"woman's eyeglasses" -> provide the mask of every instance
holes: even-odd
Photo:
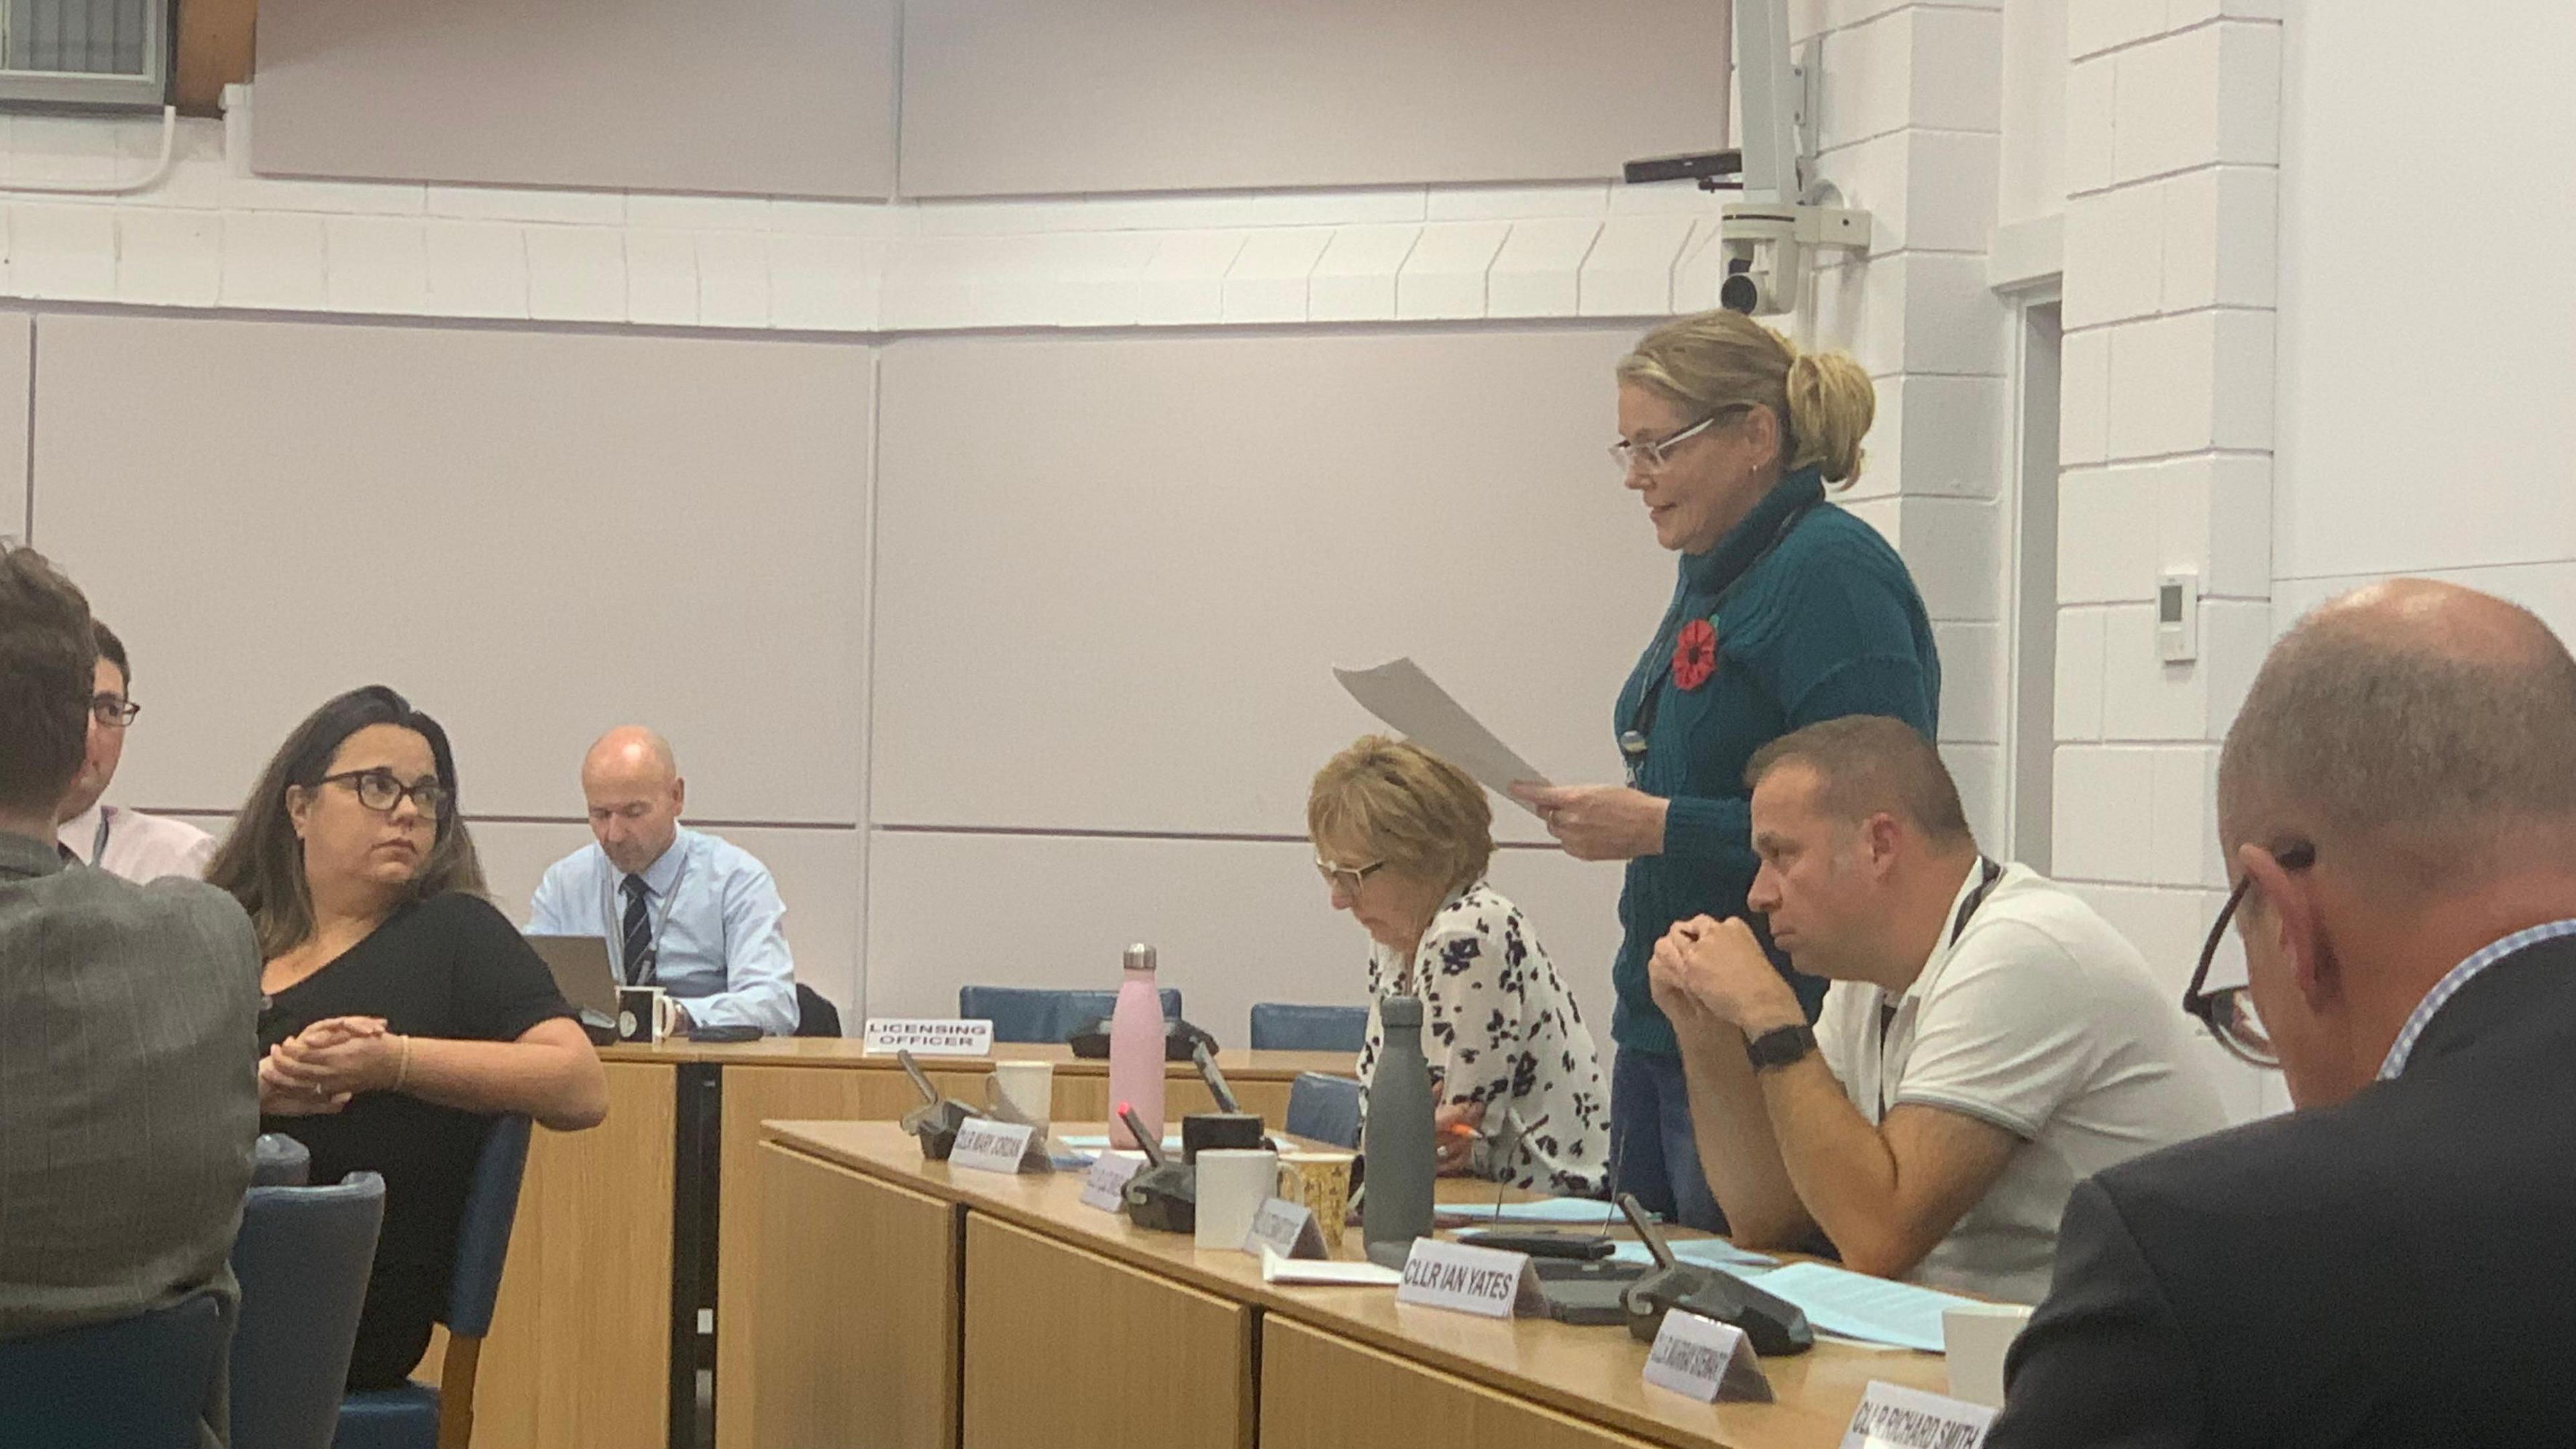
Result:
[[[1368,877],[1383,868],[1385,863],[1383,859],[1359,866],[1345,866],[1327,860],[1319,854],[1314,861],[1319,873],[1329,886],[1341,888],[1355,895]]]
[[[1722,408],[1693,424],[1659,440],[1620,440],[1608,446],[1608,455],[1624,475],[1632,470],[1651,474],[1660,473],[1668,464],[1672,454],[1679,446],[1704,433],[1724,418],[1745,410],[1748,405],[1739,404]]]
[[[422,815],[435,819],[441,816],[448,802],[448,791],[433,777],[405,785],[387,770],[371,769],[327,775],[318,784],[344,784],[353,790],[362,806],[389,815],[407,797],[413,801]]]
[[[2251,874],[2240,877],[2210,929],[2195,972],[2183,998],[2183,1010],[2200,1020],[2225,1049],[2250,1065],[2275,1069],[2281,1064],[2278,1050],[2255,1008],[2249,986],[2241,985],[2212,991],[2205,989],[2209,973],[2226,931],[2251,886]],[[2284,870],[2299,871],[2314,866],[2315,845],[2296,840],[2271,852]]]

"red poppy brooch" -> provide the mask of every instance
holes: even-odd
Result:
[[[1685,691],[1696,690],[1706,683],[1716,669],[1717,633],[1711,620],[1693,619],[1684,625],[1677,636],[1671,667],[1671,676],[1675,685]]]

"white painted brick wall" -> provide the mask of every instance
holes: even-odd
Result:
[[[2271,640],[2271,473],[2280,43],[2278,0],[2070,0],[2062,376],[2055,865],[2127,932],[2179,993],[2228,878],[2214,832],[2214,778],[2217,749]],[[2196,573],[2201,600],[2197,660],[2179,665],[2159,660],[2154,599],[2160,573]],[[2279,1085],[2206,1048],[2237,1116],[2280,1108]]]

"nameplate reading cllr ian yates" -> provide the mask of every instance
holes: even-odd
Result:
[[[984,1057],[990,1054],[994,1035],[992,1021],[984,1019],[867,1018],[863,1031],[863,1055],[889,1055],[907,1049],[917,1056]]]
[[[976,1117],[960,1126],[949,1159],[951,1167],[1000,1173],[1015,1174],[1020,1170],[1033,1129],[1028,1124],[1010,1124]]]
[[[1519,1308],[1538,1313],[1545,1305],[1528,1255],[1426,1238],[1416,1239],[1409,1253],[1397,1295],[1398,1302],[1465,1312],[1495,1318],[1510,1318]]]
[[[1878,1381],[1870,1382],[1841,1443],[1841,1449],[1980,1449],[1997,1411],[1949,1397]]]

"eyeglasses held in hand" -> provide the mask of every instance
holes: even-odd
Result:
[[[2260,1020],[2248,984],[2207,991],[2206,984],[2213,962],[2230,923],[2252,885],[2251,873],[2240,877],[2210,929],[2193,976],[2183,998],[2183,1010],[2200,1020],[2223,1047],[2249,1064],[2266,1069],[2280,1066],[2278,1049]],[[2315,846],[2307,841],[2295,841],[2273,850],[2274,859],[2287,871],[2302,871],[2315,865]]]
[[[425,778],[406,786],[390,772],[381,768],[330,774],[317,783],[346,785],[352,789],[363,806],[381,813],[392,813],[406,796],[414,802],[422,815],[435,819],[441,816],[448,802],[448,790],[434,778]]]

